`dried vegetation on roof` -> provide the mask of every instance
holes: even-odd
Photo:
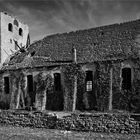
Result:
[[[116,24],[94,28],[72,32],[48,36],[38,41],[31,44],[27,50],[29,55],[30,53],[32,58],[32,56],[51,58],[49,59],[52,61],[71,61],[73,56],[72,53],[72,47],[76,48],[77,52],[77,59],[78,63],[82,63],[98,61],[106,60],[119,59],[125,59],[131,56],[136,57],[137,57],[138,53],[139,46],[136,41],[135,41],[140,32],[140,20],[134,20],[136,21],[132,21],[119,24]],[[27,53],[21,53],[17,55],[9,62],[9,64],[22,63],[25,58],[26,55],[27,57]],[[45,64],[43,63],[41,58],[41,64]],[[38,58],[38,64],[39,62],[40,64],[39,60]]]

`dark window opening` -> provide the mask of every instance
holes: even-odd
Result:
[[[34,91],[33,87],[34,89],[33,76],[32,75],[28,75],[27,78],[27,96],[25,100],[25,104],[26,106],[31,105],[29,106],[34,106],[35,100],[35,93],[32,91]]]
[[[14,26],[15,24],[18,28],[19,25],[17,20],[15,18],[14,22]]]
[[[35,55],[35,51],[33,51],[32,53],[31,51],[31,56],[34,56]]]
[[[54,87],[55,91],[61,91],[61,77],[60,73],[55,73],[54,76]]]
[[[131,85],[132,87],[131,82],[131,68],[123,68],[122,71],[122,89],[125,90],[131,90]]]
[[[8,25],[8,31],[13,32],[13,26],[10,22]]]
[[[27,78],[27,87],[28,93],[33,92],[33,76],[32,75],[28,75]]]
[[[7,94],[11,93],[10,92],[10,86],[9,77],[4,77],[4,92]]]
[[[23,31],[20,27],[19,29],[19,35],[22,36],[23,36]]]
[[[93,72],[91,71],[86,71],[86,91],[92,91],[93,89]]]

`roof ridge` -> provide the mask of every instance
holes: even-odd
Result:
[[[121,23],[116,23],[104,25],[99,26],[95,27],[88,28],[86,29],[87,28],[83,29],[75,30],[67,32],[59,33],[57,33],[45,36],[45,37],[35,42],[41,41],[47,38],[56,36],[63,35],[67,34],[74,33],[82,31],[92,30],[106,27],[117,25],[123,25],[129,23],[140,21],[140,19],[135,19],[135,20],[120,22]]]

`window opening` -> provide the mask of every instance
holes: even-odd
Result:
[[[19,25],[17,20],[15,18],[14,22],[14,26],[15,24],[18,28]]]
[[[132,87],[131,82],[131,68],[123,68],[122,71],[122,89],[125,90],[131,90],[131,85]]]
[[[8,31],[13,32],[13,26],[10,22],[8,25]]]
[[[55,91],[60,91],[61,89],[61,77],[60,73],[55,73],[54,76],[54,85]]]
[[[93,72],[91,71],[86,71],[86,91],[92,91],[93,87]]]
[[[22,36],[23,36],[23,31],[20,27],[19,29],[19,35]]]
[[[35,51],[33,51],[32,53],[31,51],[31,56],[34,56],[35,55]]]
[[[4,92],[7,94],[9,94],[10,90],[10,86],[9,77],[4,77]]]
[[[27,87],[28,93],[33,92],[33,76],[32,75],[28,75],[27,78]]]

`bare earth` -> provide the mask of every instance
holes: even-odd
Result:
[[[140,135],[134,135],[116,134],[99,133],[81,132],[63,131],[62,130],[38,129],[24,128],[8,126],[0,126],[0,140],[140,140]]]

